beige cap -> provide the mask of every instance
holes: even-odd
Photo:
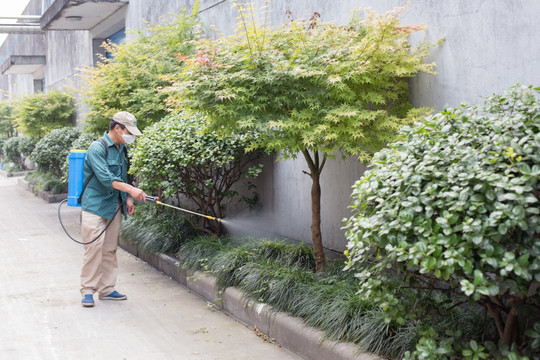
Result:
[[[134,115],[130,113],[125,111],[121,111],[114,115],[112,119],[118,123],[124,125],[132,135],[141,136],[142,134],[140,130],[137,127],[136,119]]]

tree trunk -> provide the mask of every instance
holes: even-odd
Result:
[[[312,175],[312,179],[313,181],[311,191],[312,215],[311,231],[312,233],[312,240],[316,265],[316,271],[320,270],[324,267],[326,263],[325,258],[323,247],[321,229],[321,195],[320,178],[320,174]]]
[[[321,196],[320,175],[326,160],[326,155],[321,163],[319,160],[319,153],[315,151],[313,159],[306,148],[303,153],[310,169],[310,173],[305,173],[310,176],[312,180],[311,195],[311,200],[312,220],[311,225],[312,241],[316,266],[316,271],[321,270],[326,264],[323,246],[321,230]]]
[[[518,340],[518,313],[517,306],[525,301],[526,297],[525,296],[519,297],[511,297],[510,304],[510,308],[505,308],[501,300],[496,296],[492,298],[483,295],[482,301],[483,305],[487,307],[488,312],[495,321],[500,338],[509,346]]]

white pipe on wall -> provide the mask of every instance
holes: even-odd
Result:
[[[20,15],[18,16],[0,16],[0,19],[7,19],[24,20],[37,20],[39,21],[41,17],[40,15]]]
[[[39,25],[22,25],[18,24],[16,25],[4,24],[0,24],[0,33],[11,34],[34,34],[43,33]]]

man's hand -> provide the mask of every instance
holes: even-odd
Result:
[[[127,215],[132,215],[134,213],[135,207],[131,198],[128,198],[126,201],[127,211]]]
[[[134,199],[141,202],[146,202],[146,195],[144,191],[140,189],[126,183],[118,181],[113,181],[112,184],[113,188],[127,193]]]
[[[145,202],[146,202],[146,195],[144,191],[138,188],[132,186],[132,187],[131,191],[128,192],[131,196],[134,199],[138,201]]]

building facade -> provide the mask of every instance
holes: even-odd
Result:
[[[422,41],[434,42],[444,37],[444,43],[432,49],[432,57],[425,60],[436,62],[438,75],[421,74],[410,82],[411,100],[415,106],[430,106],[437,110],[464,102],[477,103],[485,96],[500,92],[517,83],[540,85],[540,44],[537,40],[540,24],[536,19],[540,14],[540,2],[533,0],[341,0],[337,1],[323,0],[253,0],[257,13],[261,13],[264,6],[268,4],[270,24],[277,25],[285,23],[288,19],[285,13],[289,9],[295,18],[309,18],[316,10],[321,16],[321,20],[343,24],[349,19],[353,10],[368,7],[377,12],[383,12],[407,4],[401,21],[406,24],[426,24],[427,30],[410,38],[413,45]],[[33,92],[51,89],[80,88],[82,79],[78,75],[82,68],[95,65],[101,44],[106,39],[118,42],[130,37],[129,31],[144,27],[144,23],[156,24],[185,8],[190,11],[195,0],[31,0],[23,13],[39,16],[39,27],[11,33],[0,49],[0,100]],[[264,170],[258,184],[262,209],[254,212],[240,208],[231,216],[237,225],[228,230],[233,233],[267,236],[311,242],[310,178],[301,172],[307,169],[302,159],[276,162],[273,156],[264,159]],[[365,166],[353,159],[329,161],[322,175],[322,230],[325,247],[341,253],[346,247],[342,219],[349,216],[351,186],[363,173]],[[231,0],[200,0],[199,16],[204,24],[213,25],[225,35],[232,33],[239,15]],[[84,118],[85,104],[78,104],[78,122]]]

